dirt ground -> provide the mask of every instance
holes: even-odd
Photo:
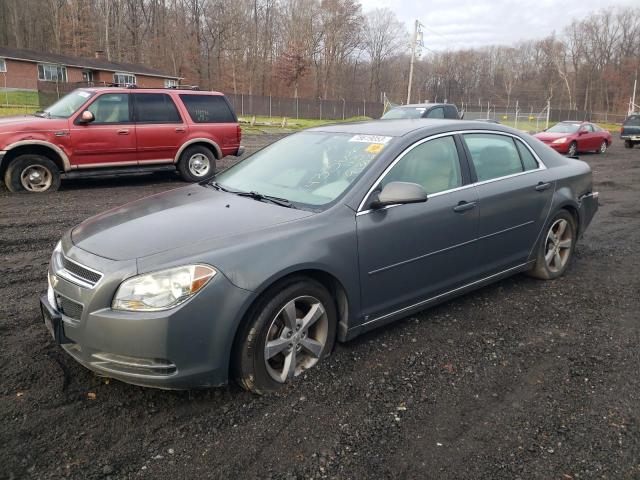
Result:
[[[38,296],[46,289],[46,270],[52,248],[64,231],[92,214],[150,194],[185,185],[170,175],[63,183],[60,192],[41,196],[0,194],[0,478],[146,478],[153,479],[200,478],[348,478],[543,479],[640,478],[640,149],[624,150],[618,138],[607,154],[581,156],[592,165],[602,207],[580,244],[566,277],[548,283],[518,275],[339,346],[329,359],[279,394],[257,397],[233,387],[189,392],[159,391],[103,380],[79,365],[54,344],[39,315]],[[273,137],[250,136],[246,140],[251,150]]]

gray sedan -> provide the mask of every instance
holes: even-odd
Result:
[[[530,136],[500,125],[444,120],[389,120],[319,127],[291,135],[250,156],[208,182],[162,193],[92,217],[66,233],[51,256],[48,293],[40,299],[43,317],[54,338],[73,358],[97,373],[135,384],[164,388],[210,387],[234,380],[254,393],[273,390],[317,364],[332,351],[335,341],[345,341],[367,331],[521,271],[542,279],[552,279],[564,274],[578,241],[599,207],[588,164],[564,157]]]

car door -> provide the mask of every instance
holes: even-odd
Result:
[[[133,93],[134,115],[136,123],[136,129],[138,160],[140,164],[151,163],[172,163],[179,149],[188,137],[188,127],[181,116],[171,96],[165,93]]]
[[[483,276],[494,274],[525,263],[542,229],[549,211],[554,190],[555,184],[551,174],[522,140],[509,134],[493,133],[467,133],[462,135],[471,160],[472,174],[475,178],[480,207],[478,247],[478,256]]]
[[[366,319],[374,318],[420,302],[465,283],[475,275],[478,214],[476,190],[469,183],[469,174],[466,162],[460,162],[459,145],[451,134],[417,142],[402,153],[391,165],[372,190],[369,198],[391,181],[413,182],[422,185],[429,197],[425,203],[399,205],[376,210],[368,209],[366,200],[356,216],[362,303]]]
[[[85,124],[80,119],[82,111],[78,113],[71,123],[70,134],[70,140],[72,147],[71,163],[80,167],[98,167],[137,164],[135,125],[131,113],[130,96],[128,92],[113,92],[97,95],[89,106],[84,109],[93,113],[94,121]]]

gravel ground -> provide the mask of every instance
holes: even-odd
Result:
[[[535,479],[640,478],[640,280],[640,150],[624,150],[618,139],[606,155],[582,156],[594,168],[596,187],[601,193],[601,208],[581,243],[565,278],[547,283],[518,275],[339,346],[328,360],[279,393],[259,398],[233,387],[203,391],[175,392],[146,389],[100,378],[80,366],[53,343],[40,318],[36,300],[46,287],[46,268],[52,248],[63,232],[88,216],[131,200],[184,184],[171,175],[65,183],[61,192],[41,196],[0,194],[0,289],[3,301],[0,305],[0,478],[279,478],[378,478]],[[269,136],[247,136],[249,151],[274,138]]]

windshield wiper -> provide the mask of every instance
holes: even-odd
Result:
[[[262,194],[258,192],[252,191],[247,192],[243,191],[232,190],[225,187],[214,181],[208,183],[216,189],[222,191],[240,196],[245,197],[251,198],[260,201],[266,201],[284,207],[296,209],[295,205],[293,203],[286,199],[278,197]]]

